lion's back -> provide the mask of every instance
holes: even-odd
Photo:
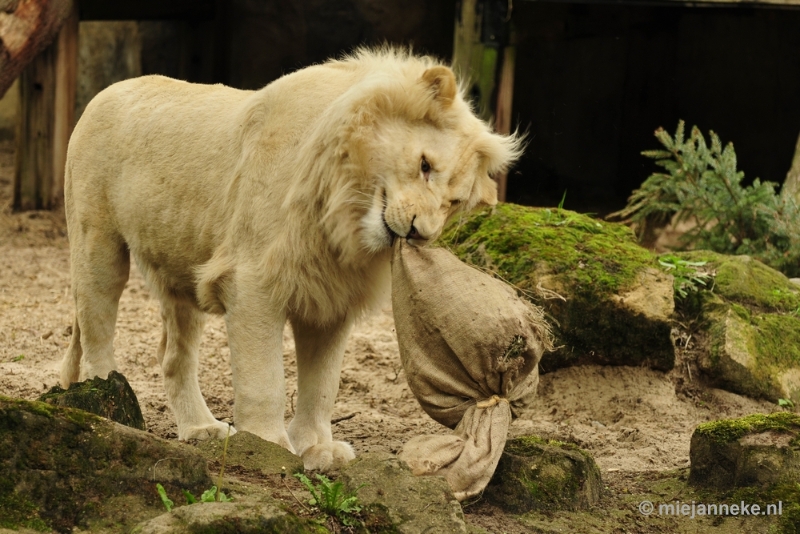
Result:
[[[116,83],[102,91],[92,99],[77,124],[70,140],[70,152],[88,152],[95,165],[104,159],[127,159],[145,155],[150,162],[159,158],[160,152],[168,154],[180,145],[184,154],[197,146],[203,152],[229,142],[234,130],[232,113],[241,105],[251,92],[238,90],[220,85],[193,84],[160,76],[145,76]]]

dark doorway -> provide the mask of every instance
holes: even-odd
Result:
[[[755,178],[783,183],[800,129],[800,11],[762,8],[706,8],[515,2],[514,22],[518,35],[517,59],[513,115],[521,129],[529,132],[530,143],[525,156],[509,176],[509,201],[538,206],[556,205],[567,190],[565,208],[604,214],[623,207],[629,194],[656,168],[640,151],[660,147],[652,132],[661,125],[673,133],[680,118],[706,132],[713,128],[725,142],[733,140],[746,181]]]

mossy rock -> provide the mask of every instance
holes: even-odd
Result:
[[[787,313],[800,309],[800,289],[783,274],[757,260],[745,255],[734,256],[701,250],[675,253],[678,257],[692,261],[706,261],[716,272],[714,279],[714,293],[729,302],[737,303],[759,311]]]
[[[367,531],[371,533],[383,533],[420,534],[429,532],[461,534],[468,534],[462,509],[445,479],[440,476],[414,476],[407,465],[394,455],[387,453],[365,453],[342,468],[340,478],[349,492],[357,491],[358,500],[365,508]]]
[[[745,487],[767,488],[778,484],[800,481],[800,415],[787,412],[778,412],[769,415],[755,414],[738,419],[720,420],[699,425],[693,434],[690,447],[691,470],[689,480],[693,485],[722,489]]]
[[[198,494],[212,486],[206,460],[188,445],[168,441],[84,411],[0,396],[0,527],[13,528],[21,527],[70,533],[75,526],[85,527],[99,523],[115,525],[112,530],[123,531],[141,521],[158,515],[164,511],[155,486],[158,481],[173,495],[180,495],[183,488]]]
[[[656,256],[638,245],[631,230],[623,225],[605,222],[567,210],[534,208],[510,204],[500,204],[494,208],[475,212],[455,221],[445,231],[440,242],[464,261],[491,272],[514,285],[534,303],[543,307],[553,319],[559,349],[544,356],[540,365],[545,371],[580,363],[623,365],[644,365],[664,371],[674,367],[674,347],[670,332],[674,307],[672,277],[659,268]]]
[[[217,502],[213,503],[200,503],[181,507],[136,526],[130,534],[316,534],[328,533],[327,529],[313,521],[299,517],[286,511],[276,504],[249,502]]]
[[[303,472],[303,462],[301,458],[281,446],[263,439],[249,432],[240,431],[229,437],[226,455],[226,465],[240,467],[246,470],[259,472],[264,475],[279,474],[283,471],[290,475]],[[210,460],[222,461],[225,440],[208,439],[197,443],[198,451]]]
[[[122,374],[112,370],[106,379],[96,377],[87,381],[71,384],[66,391],[57,385],[41,396],[38,400],[57,406],[70,407],[93,413],[127,426],[141,430],[146,430],[145,422],[136,396],[128,382]]]
[[[693,296],[689,305],[702,315],[708,339],[707,353],[698,360],[699,367],[719,386],[734,392],[775,402],[781,399],[789,399],[800,406],[800,288],[781,273],[747,256],[729,256],[706,251],[694,251],[675,254],[683,259],[708,262],[706,268],[715,271],[713,290],[700,292]]]
[[[690,450],[691,466],[688,483],[711,495],[716,502],[772,504],[780,503],[781,513],[776,526],[768,531],[780,534],[800,534],[800,415],[787,412],[777,412],[770,414],[753,414],[742,418],[722,420],[705,423],[698,426],[692,436]]]
[[[590,455],[571,444],[544,440],[535,436],[524,436],[508,441],[495,473],[483,494],[486,500],[511,513],[523,513],[535,510],[553,511],[586,509],[599,501],[602,485],[599,469]]]

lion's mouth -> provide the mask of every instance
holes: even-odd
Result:
[[[381,217],[384,227],[388,234],[390,247],[394,246],[395,239],[400,235],[394,232],[385,219],[385,215],[387,207],[387,200],[386,191],[384,188],[383,195],[383,209]]]

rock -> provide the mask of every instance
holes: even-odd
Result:
[[[780,399],[791,399],[796,405],[800,403],[800,289],[781,273],[747,256],[728,256],[706,251],[694,251],[674,254],[688,261],[707,261],[705,268],[715,272],[713,291],[702,291],[696,294],[695,302],[689,303],[703,319],[707,340],[707,350],[698,360],[699,367],[718,386],[733,392],[776,402]]]
[[[599,469],[590,455],[571,444],[554,441],[546,441],[534,436],[526,436],[509,440],[493,477],[483,494],[486,500],[511,513],[523,513],[534,510],[575,510],[587,508],[597,503],[600,497],[602,484]]]
[[[675,353],[671,333],[671,318],[674,308],[672,277],[659,269],[656,256],[637,244],[632,231],[623,225],[606,222],[566,210],[524,207],[512,204],[500,204],[495,207],[464,216],[446,229],[441,242],[463,260],[493,273],[514,285],[535,304],[543,306],[555,322],[558,350],[544,355],[540,365],[545,370],[582,363],[646,366],[661,370],[670,370],[674,365]]]
[[[768,415],[754,414],[740,419],[714,421],[699,425],[693,434],[690,447],[691,467],[689,481],[692,485],[722,489],[731,489],[737,487],[753,487],[766,488],[782,482],[795,482],[800,480],[800,415],[787,412],[779,412]]]
[[[309,519],[302,519],[285,511],[278,504],[250,502],[215,502],[213,503],[199,503],[174,509],[170,512],[138,525],[132,530],[130,534],[182,534],[188,532],[204,532],[216,534],[304,534],[323,533],[328,531]]]
[[[387,453],[366,453],[353,460],[342,469],[340,479],[349,491],[356,491],[360,503],[365,507],[366,527],[368,532],[398,532],[404,534],[412,534],[432,532],[441,533],[467,533],[462,509],[444,478],[439,476],[414,477],[407,465],[395,456]]]
[[[55,406],[70,407],[93,413],[127,426],[141,430],[146,430],[145,423],[138,401],[130,385],[122,374],[112,370],[106,379],[96,377],[87,381],[71,384],[66,391],[57,385],[41,396],[39,400]]]
[[[112,531],[123,531],[144,520],[163,513],[164,509],[156,490],[156,482],[161,483],[170,495],[181,495],[181,490],[186,489],[198,495],[212,486],[206,460],[188,445],[168,441],[77,409],[59,407],[44,403],[18,400],[0,396],[0,525],[69,532],[73,527],[106,526]]]
[[[303,472],[303,462],[301,458],[281,446],[263,439],[251,433],[244,431],[240,431],[230,436],[226,456],[226,466],[238,466],[250,471],[257,471],[263,474],[280,474],[283,467],[289,475]],[[197,447],[198,451],[210,460],[221,461],[225,440],[215,440],[211,439],[198,442]]]

